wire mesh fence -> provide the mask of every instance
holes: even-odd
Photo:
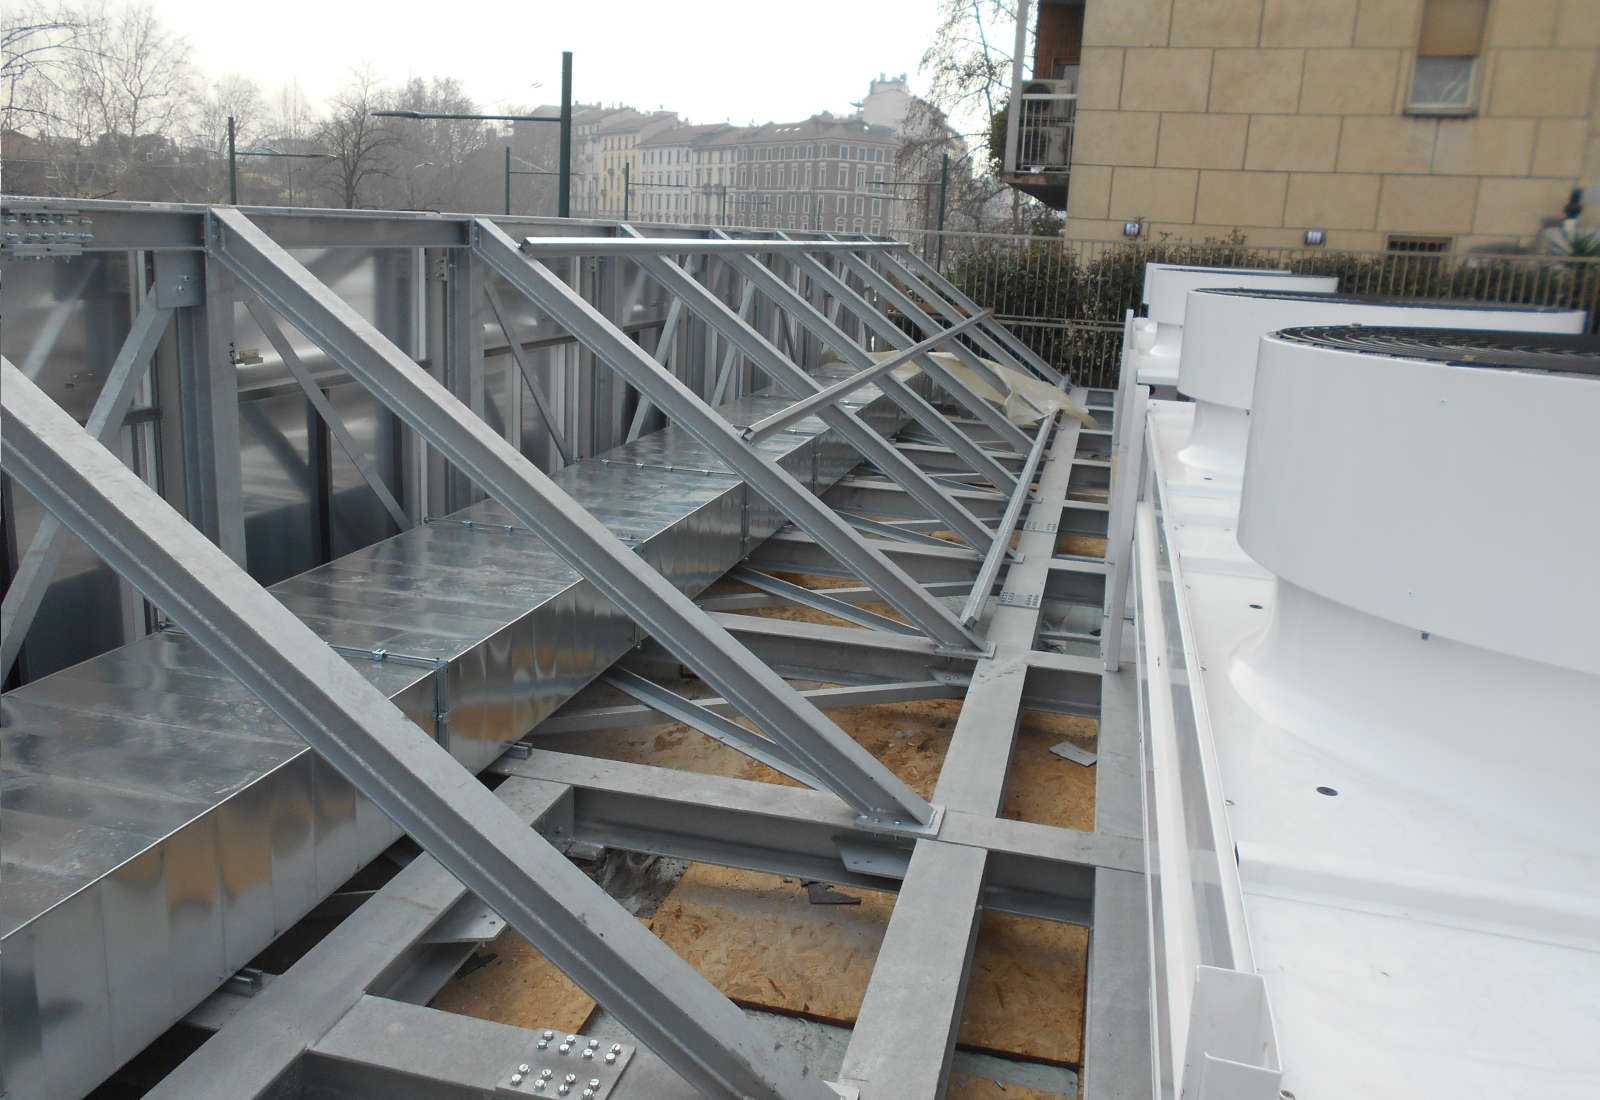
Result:
[[[1330,251],[1324,248],[1266,248],[1232,240],[1199,242],[1127,242],[912,230],[900,237],[980,305],[990,309],[1023,341],[1080,385],[1115,387],[1125,311],[1140,308],[1146,262],[1283,269],[1295,273],[1339,276],[1341,293],[1587,309],[1592,333],[1600,320],[1600,257],[1524,254]]]

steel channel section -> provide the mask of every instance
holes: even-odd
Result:
[[[773,302],[789,310],[808,331],[857,370],[873,369],[874,361],[850,335],[768,267],[753,257],[735,256],[727,259],[728,264],[762,289]],[[1008,486],[1011,481],[1008,473],[965,434],[953,426],[944,414],[912,391],[891,374],[880,381],[880,387],[904,409],[966,460],[972,469],[990,478],[996,486]],[[826,270],[815,257],[803,254],[788,254],[783,257],[790,261],[800,276]],[[958,382],[960,392],[954,395],[964,401],[983,401]],[[875,319],[884,326],[880,336],[900,332],[880,316]],[[948,331],[928,337],[951,336]]]
[[[892,261],[920,279],[921,283],[950,301],[967,313],[978,313],[982,307],[920,257],[912,249],[894,255]],[[991,318],[983,327],[1009,347],[1013,355],[1046,379],[1056,384],[1064,384],[1067,379],[1018,338],[999,320]]]
[[[832,297],[835,319],[823,316],[826,332],[845,337],[829,341],[853,365],[859,368],[870,364],[872,358],[842,332],[841,321],[845,315],[856,317],[862,328],[894,349],[903,349],[914,343],[814,256],[801,254],[788,257],[802,274],[818,288]],[[928,406],[913,415],[943,442],[961,455],[976,472],[984,473],[996,487],[1009,487],[1015,479],[966,434],[954,426],[944,414]],[[986,403],[935,361],[923,355],[918,365],[951,394],[955,400],[970,411],[987,407]],[[916,406],[915,394],[908,400],[891,374],[888,388],[892,397],[898,395]]]
[[[741,321],[727,306],[679,267],[663,257],[643,257],[639,263],[668,290],[681,298],[689,309],[728,338],[732,344],[781,387],[802,398],[814,396],[823,388],[748,324]],[[817,415],[912,496],[932,515],[942,518],[971,546],[987,545],[991,534],[889,443],[851,411],[836,405],[817,408]],[[733,265],[735,270],[746,277],[748,287],[760,287],[759,277],[746,265]],[[785,307],[809,306],[792,294],[785,300],[774,302]]]
[[[861,811],[927,822],[932,808],[738,643],[510,445],[493,432],[383,336],[236,211],[219,209],[215,215],[225,226],[222,250],[246,283],[337,359],[368,389],[508,511],[652,635],[663,642],[773,738],[792,750],[804,768]],[[576,327],[582,327],[567,311],[608,330],[604,318],[545,269],[542,286],[559,288],[546,308]],[[650,363],[637,346],[613,331],[608,334]],[[675,402],[657,385],[660,406],[670,408]],[[674,387],[699,404],[674,378]],[[796,484],[795,493],[810,496]]]
[[[943,327],[912,299],[873,268],[866,258],[850,253],[842,253],[836,257],[845,270],[856,275],[868,288],[897,309],[926,336]],[[1024,433],[989,402],[978,400],[973,402],[964,402],[972,413],[1012,450],[1025,453],[1030,441]],[[950,350],[961,363],[1003,394],[1007,389],[1005,383],[980,357],[963,344],[957,343]],[[931,357],[923,357],[923,367],[943,386],[959,385],[944,367]],[[901,344],[910,340],[896,329]]]
[[[787,251],[808,253],[836,251],[841,252],[905,250],[908,246],[897,242],[773,242],[765,239],[691,238],[656,238],[625,236],[556,237],[529,236],[523,239],[523,248],[529,254],[540,258],[619,255],[632,259],[649,256],[671,256],[689,254]],[[485,224],[490,219],[478,218],[474,224]]]
[[[149,295],[133,322],[126,338],[108,371],[85,428],[98,441],[107,442],[123,427],[123,421],[134,400],[154,350],[165,331],[173,311],[159,305],[154,295]],[[65,532],[53,515],[44,515],[9,584],[0,609],[0,680],[8,674],[53,577],[66,545]]]
[[[921,839],[902,888],[903,896],[924,900],[925,909],[895,905],[845,1058],[840,1080],[860,1086],[864,1100],[883,1096],[943,1096],[956,1039],[989,860],[930,851],[940,842]],[[987,636],[997,645],[994,656],[978,662],[940,774],[935,796],[948,812],[997,815],[1002,805],[1040,612],[1038,607],[1000,605],[991,613]],[[1006,582],[1014,591],[1039,593],[1045,586],[1055,534],[1047,531],[1024,531],[1018,545],[1024,560],[1008,568]],[[1048,508],[1065,497],[1077,448],[1078,422],[1070,421],[1059,432],[1040,478],[1037,507]],[[927,912],[948,914],[943,922],[929,922]]]
[[[962,609],[961,620],[969,626],[977,621],[983,606],[990,596],[994,581],[1010,547],[1011,538],[1032,490],[1034,476],[1050,436],[1052,418],[1046,417],[1041,420],[1036,437],[993,541],[985,557],[971,591]]]
[[[924,632],[951,649],[974,650],[982,647],[942,604],[928,597],[901,569],[864,540],[781,467],[753,449],[707,404],[614,328],[607,319],[543,266],[520,253],[512,241],[491,224],[480,219],[473,248],[495,272],[565,325],[581,342],[654,402],[670,420],[692,434],[777,508],[801,526]],[[896,808],[907,814],[921,800],[897,780]],[[910,816],[925,822],[929,813],[924,807]],[[862,751],[860,763],[877,762]],[[765,717],[747,711],[752,718],[765,723]],[[835,726],[832,735],[849,741]],[[664,640],[668,637],[652,628],[651,633]],[[686,663],[693,665],[689,652],[684,653]],[[685,298],[692,310],[695,301]]]
[[[903,254],[885,257],[882,265],[889,274],[923,300],[930,302],[948,322],[980,311],[975,303],[957,290],[949,280],[928,269],[932,275],[913,273],[910,263],[902,263],[902,259],[916,259],[910,251]],[[998,362],[1027,374],[1034,374],[1055,385],[1063,385],[1066,381],[1060,372],[1050,367],[1030,351],[1025,356],[1017,352],[1020,341],[1003,339],[995,334],[995,330],[1009,334],[998,322],[984,324],[972,337]]]
[[[519,818],[246,573],[177,516],[167,504],[13,368],[5,371],[3,407],[9,422],[3,452],[8,472],[114,568],[197,638],[231,672],[444,866],[692,1083],[716,1095],[827,1098],[831,1091],[769,1045],[733,1005]]]
[[[28,719],[7,731],[8,829],[16,828],[18,806],[48,814],[9,834],[11,855],[25,840],[41,865],[63,865],[28,834],[54,822],[86,832],[78,817],[117,824],[93,834],[107,842],[136,832],[137,857],[5,938],[5,975],[46,997],[72,997],[77,1012],[52,1015],[51,1039],[83,1073],[103,1074],[141,1047],[398,835],[391,824],[267,713],[247,712],[248,694],[211,662],[197,663],[194,642],[169,633],[156,635],[6,696],[14,724],[25,699]],[[434,522],[275,586],[275,595],[355,661],[356,667],[470,767],[478,768],[628,648],[635,635],[617,611],[531,535],[506,533],[510,516],[488,501],[465,512],[478,526]],[[703,589],[778,521],[740,536],[745,487],[738,480],[617,468],[602,456],[556,474],[557,483],[616,529],[643,536],[636,550],[686,593]],[[170,916],[162,899],[169,883],[232,880],[238,864],[272,867],[271,881],[201,901],[191,890]],[[74,779],[14,773],[26,760],[15,742],[43,714],[62,724],[43,739]],[[78,1026],[95,1015],[95,987],[108,992],[117,1051],[90,1055],[105,1025]],[[675,428],[614,453],[673,461]],[[28,1062],[13,1043],[27,1014],[12,1000],[6,1058],[14,1067]],[[815,441],[797,434],[781,440],[790,458],[811,469]],[[146,804],[140,791],[186,790],[195,798]],[[194,728],[162,755],[174,732],[144,715]],[[8,859],[7,901],[26,887]],[[68,954],[79,978],[52,981]],[[92,928],[80,928],[70,910],[100,915]],[[104,941],[115,965],[81,945]],[[218,786],[207,795],[199,780],[213,775]],[[386,660],[364,659],[370,650],[386,650]],[[70,858],[81,865],[88,852],[79,846]],[[131,959],[148,974],[128,973]]]
[[[927,339],[876,364],[860,371],[856,375],[827,387],[797,402],[782,412],[751,425],[745,429],[746,439],[757,441],[807,417],[815,411],[857,391],[880,376],[900,366],[921,353],[934,350],[944,342],[977,323],[981,317],[971,317],[941,334]]]

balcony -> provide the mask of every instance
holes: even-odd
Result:
[[[1014,139],[1008,142],[1004,177],[1005,181],[1057,209],[1065,208],[1077,95],[1071,80],[1035,80],[1023,85],[1020,96],[1021,111]]]

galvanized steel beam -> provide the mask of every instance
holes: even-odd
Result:
[[[646,271],[670,292],[679,296],[694,313],[721,333],[760,370],[795,397],[811,397],[823,388],[748,324],[742,321],[718,298],[679,267],[663,257],[645,257],[639,261]],[[992,534],[886,440],[850,410],[836,405],[819,407],[816,415],[901,486],[930,514],[939,517],[972,546],[987,546]],[[735,265],[735,270],[746,277],[746,292],[754,292],[765,269],[755,265]],[[792,293],[776,303],[797,312],[811,308]],[[768,272],[765,273],[785,291],[788,287]]]
[[[715,1095],[830,1098],[832,1092],[763,1039],[734,1006],[483,786],[304,624],[210,543],[14,368],[6,366],[0,400],[8,422],[1,453],[5,469],[115,569],[177,622],[344,776],[450,871],[687,1079]],[[237,214],[226,222],[230,236],[249,223]]]
[[[983,647],[942,604],[928,597],[905,572],[863,539],[777,463],[747,445],[727,422],[684,384],[661,367],[542,264],[519,252],[514,242],[486,220],[479,219],[474,250],[496,273],[531,299],[656,404],[666,416],[715,453],[755,491],[817,539],[835,559],[847,566],[926,634],[953,650],[972,651]],[[695,298],[685,296],[690,309],[695,309]]]
[[[53,515],[45,513],[7,588],[0,610],[0,680],[8,674],[49,586],[66,545],[65,530]],[[149,296],[135,318],[123,344],[110,367],[84,428],[97,441],[106,442],[121,428],[154,351],[166,329],[173,310],[159,306],[154,295]]]
[[[837,352],[849,365],[862,369],[872,366],[872,357],[844,331],[837,319],[849,296],[856,298],[852,305],[862,324],[894,348],[904,350],[911,342],[888,320],[853,293],[843,281],[838,279],[812,255],[804,253],[787,257],[801,274],[810,278],[834,295],[835,318],[828,317],[780,279],[766,266],[749,257],[732,257],[730,264],[761,284],[774,299],[789,303],[813,334]],[[879,388],[967,462],[972,469],[986,476],[997,486],[1009,488],[1014,479],[944,414],[892,374],[881,381]],[[953,387],[952,395],[964,404],[987,404],[960,381],[934,364],[933,376],[942,386]],[[925,372],[929,361],[925,355],[918,359]]]
[[[219,253],[247,285],[338,361],[385,405],[528,528],[546,541],[563,559],[775,739],[791,750],[807,771],[864,814],[887,814],[924,823],[933,817],[932,808],[779,677],[754,658],[679,591],[373,327],[236,210],[217,209]],[[564,302],[577,296],[545,270],[561,288]]]

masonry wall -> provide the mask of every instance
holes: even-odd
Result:
[[[1532,240],[1545,218],[1558,217],[1573,187],[1600,185],[1600,0],[1491,0],[1478,69],[1474,113],[1463,118],[1406,114],[1423,0],[1088,0],[1068,205],[1069,235],[1121,239],[1125,220],[1143,220],[1152,239],[1165,232],[1192,240],[1241,230],[1254,245],[1301,245],[1305,228],[1324,229],[1329,248],[1384,248],[1388,233],[1451,237],[1456,248]]]

